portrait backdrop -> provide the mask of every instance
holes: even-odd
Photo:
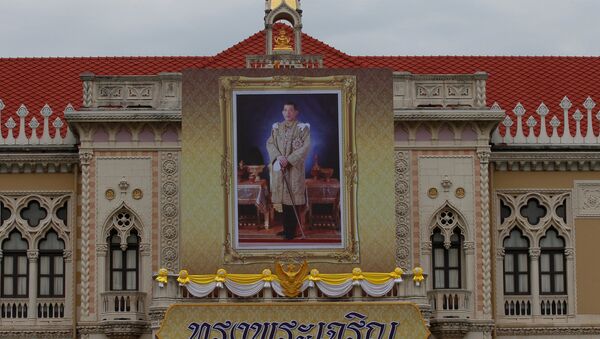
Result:
[[[214,272],[220,268],[242,273],[255,272],[264,268],[266,264],[248,262],[243,265],[225,263],[223,249],[228,240],[225,236],[225,219],[224,190],[222,182],[223,154],[223,122],[220,110],[220,78],[230,76],[266,77],[284,75],[315,77],[338,75],[352,75],[356,77],[356,148],[358,164],[357,200],[358,232],[360,251],[360,266],[371,271],[387,271],[396,264],[397,235],[395,221],[395,215],[393,107],[393,72],[388,69],[315,69],[293,70],[289,69],[271,70],[239,69],[192,69],[182,71],[182,115],[181,190],[180,259],[181,267],[195,274]],[[356,262],[324,263],[310,262],[320,271],[343,272],[356,267]]]

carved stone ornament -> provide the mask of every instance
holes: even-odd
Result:
[[[452,182],[447,175],[446,175],[442,181],[441,180],[441,184],[444,190],[444,192],[449,192],[450,187],[452,186]]]
[[[115,193],[113,189],[107,189],[105,192],[105,198],[110,201],[114,199],[115,197]]]
[[[133,199],[138,200],[142,199],[143,195],[143,193],[141,189],[137,188],[132,191],[132,195]]]
[[[410,224],[410,173],[409,152],[403,151],[395,151],[395,189],[396,233],[396,266],[407,269],[411,267],[410,258],[411,249]]]
[[[160,171],[161,192],[160,190],[160,226],[161,266],[171,271],[175,272],[179,270],[179,258],[178,254],[179,240],[179,173],[178,158],[179,154],[174,152],[165,152],[160,155],[161,162]]]
[[[462,187],[458,187],[455,191],[455,196],[460,199],[461,199],[465,197],[465,189]]]
[[[437,188],[433,187],[428,190],[428,194],[427,192],[429,198],[434,199],[438,197],[438,192]]]
[[[575,199],[574,209],[577,217],[596,217],[600,216],[600,180],[589,181],[575,181],[574,195]]]

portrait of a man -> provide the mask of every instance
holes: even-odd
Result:
[[[234,92],[233,118],[235,122],[234,133],[234,153],[236,185],[234,192],[236,196],[234,237],[238,246],[245,248],[316,248],[341,246],[344,232],[341,210],[342,202],[341,189],[340,94],[336,91],[263,91],[243,92]]]
[[[291,240],[295,238],[298,226],[303,227],[298,209],[305,205],[306,201],[305,188],[305,162],[310,146],[310,124],[297,121],[299,112],[295,103],[290,101],[284,104],[282,113],[284,120],[273,124],[271,135],[266,143],[269,156],[271,202],[275,210],[283,213],[283,231],[277,235],[283,235],[285,240]]]

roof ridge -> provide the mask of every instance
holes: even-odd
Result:
[[[183,59],[206,58],[210,58],[213,56],[194,56],[190,55],[186,56],[180,56],[174,55],[172,56],[46,56],[38,57],[40,56],[28,57],[0,57],[0,61],[4,61],[35,60],[83,60],[106,59],[106,60],[113,59],[169,59],[178,58]]]
[[[562,55],[386,55],[382,56],[374,55],[352,55],[353,58],[362,58],[360,59],[369,58],[387,59],[400,58],[487,58],[489,59],[494,58],[498,58],[515,59],[513,58],[534,59],[548,58],[559,59],[600,59],[600,56],[590,56]]]

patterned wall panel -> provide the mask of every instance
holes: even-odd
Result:
[[[221,156],[223,152],[223,142],[219,108],[218,77],[223,76],[272,76],[275,72],[264,70],[190,70],[183,73],[181,200],[181,267],[195,273],[212,272],[223,266],[224,220],[225,207],[221,182]],[[389,270],[395,266],[396,251],[394,205],[394,165],[392,97],[392,73],[388,70],[278,70],[277,75],[319,76],[338,75],[353,75],[357,76],[356,139],[358,158],[358,193],[357,206],[360,247],[360,266],[366,270]],[[323,270],[338,271],[351,269],[354,265],[321,264],[316,266]],[[267,264],[225,267],[236,272],[253,272]]]

